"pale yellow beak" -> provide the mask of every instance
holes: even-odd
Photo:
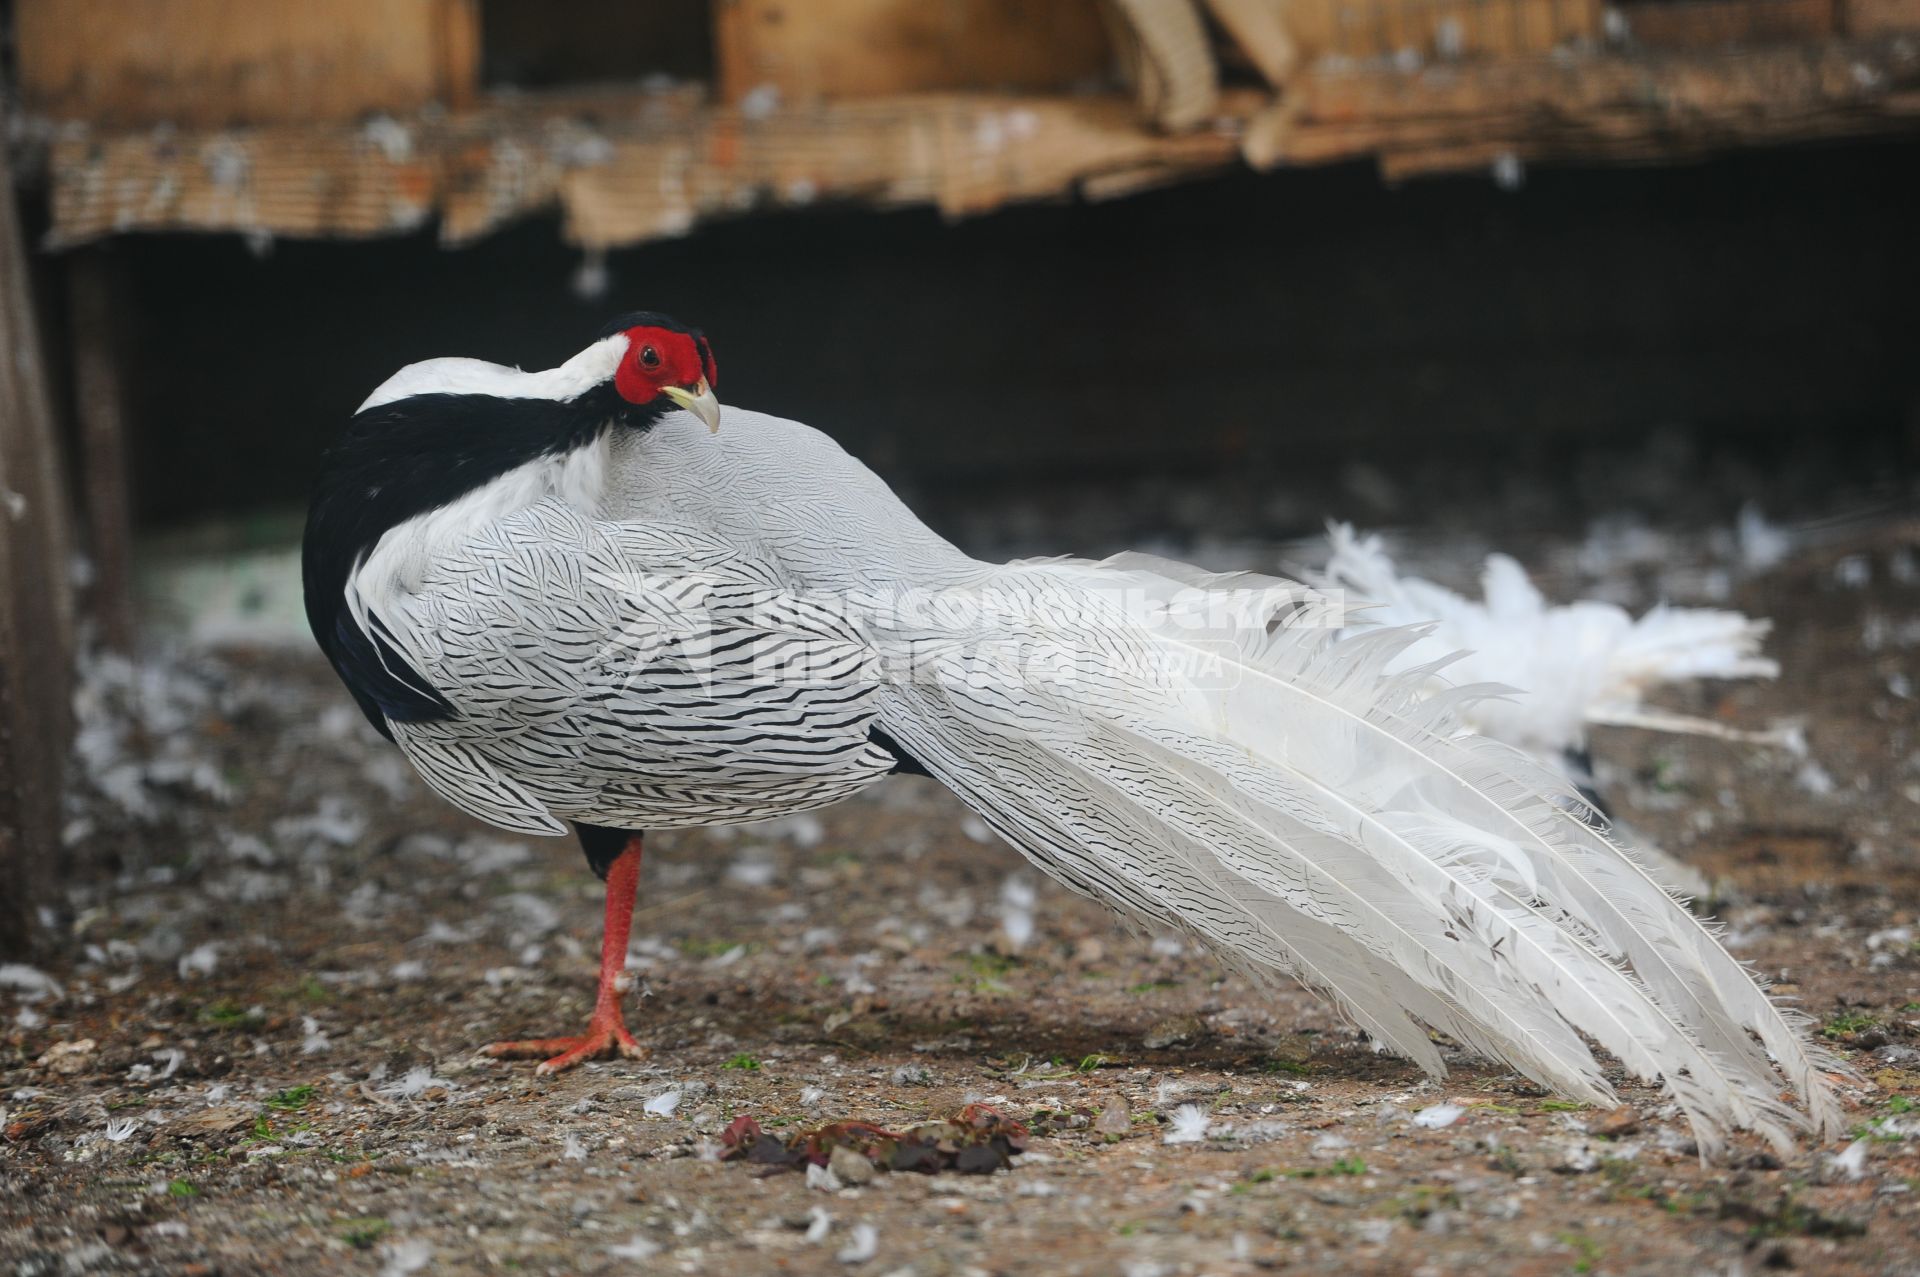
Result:
[[[670,386],[662,387],[662,391],[683,409],[696,416],[706,424],[711,432],[717,433],[721,424],[721,406],[707,380],[703,377],[694,390]]]

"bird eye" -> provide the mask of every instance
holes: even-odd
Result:
[[[656,348],[650,345],[643,347],[640,353],[639,361],[643,367],[650,369],[658,368],[661,362],[661,358]]]

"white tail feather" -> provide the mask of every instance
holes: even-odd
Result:
[[[1216,578],[1138,555],[1104,562],[1015,564],[987,583],[1028,600],[1017,632],[970,614],[957,653],[1012,638],[1100,656],[1075,667],[1069,685],[1023,668],[941,668],[936,679],[895,688],[882,714],[890,734],[1052,875],[1130,912],[1181,925],[1254,974],[1290,973],[1327,995],[1379,1041],[1435,1071],[1440,1058],[1412,1025],[1418,1020],[1571,1096],[1604,1103],[1612,1090],[1578,1033],[1586,1033],[1640,1078],[1661,1081],[1690,1117],[1704,1153],[1718,1151],[1729,1127],[1748,1127],[1784,1147],[1808,1120],[1777,1100],[1783,1073],[1823,1134],[1838,1128],[1839,1108],[1824,1073],[1834,1067],[1702,925],[1626,854],[1575,816],[1578,801],[1518,753],[1458,732],[1457,717],[1485,689],[1432,693],[1430,666],[1393,673],[1425,630],[1381,630],[1339,640],[1266,607],[1210,631],[1193,619],[1193,589],[1286,587],[1267,577]],[[1155,604],[1143,615],[1111,601],[1129,589]],[[1228,678],[1193,678],[1194,660],[1212,660]]]

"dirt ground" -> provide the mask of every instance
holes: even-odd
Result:
[[[513,839],[471,824],[425,793],[308,656],[230,651],[93,670],[82,756],[93,781],[76,801],[71,946],[43,969],[0,970],[0,1253],[8,1274],[517,1273],[1240,1274],[1258,1271],[1441,1274],[1920,1272],[1920,703],[1920,526],[1882,520],[1807,539],[1782,562],[1714,569],[1725,547],[1668,537],[1651,553],[1663,591],[1693,569],[1720,571],[1733,605],[1775,617],[1780,681],[1686,693],[1665,703],[1747,725],[1800,719],[1810,748],[1798,753],[1613,730],[1596,741],[1606,791],[1632,825],[1717,880],[1732,947],[1807,1011],[1868,1081],[1852,1091],[1856,1136],[1781,1158],[1752,1140],[1709,1168],[1658,1093],[1627,1083],[1617,1112],[1572,1107],[1455,1050],[1443,1084],[1370,1047],[1304,992],[1265,997],[1170,937],[1134,936],[1036,875],[932,782],[901,778],[815,818],[651,838],[635,932],[629,1021],[653,1055],[546,1078],[474,1054],[489,1039],[577,1031],[590,1005],[601,895],[572,842]],[[998,1173],[820,1177],[713,1159],[720,1132],[742,1114],[776,1134],[850,1117],[896,1126],[945,1115],[971,1100],[1036,1126],[1029,1149]],[[1579,584],[1579,544],[1537,542],[1526,555],[1551,584]],[[1650,593],[1616,545],[1613,593]]]

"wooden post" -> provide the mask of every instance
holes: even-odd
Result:
[[[103,643],[117,651],[130,651],[134,637],[131,520],[119,352],[122,347],[121,309],[114,305],[117,260],[109,249],[91,248],[75,252],[67,261],[69,344],[73,366],[74,406],[87,551],[94,570],[87,597]]]
[[[51,899],[61,817],[64,773],[70,737],[73,628],[69,573],[68,511],[10,170],[4,148],[0,146],[0,954],[24,954],[36,940],[38,907]]]

